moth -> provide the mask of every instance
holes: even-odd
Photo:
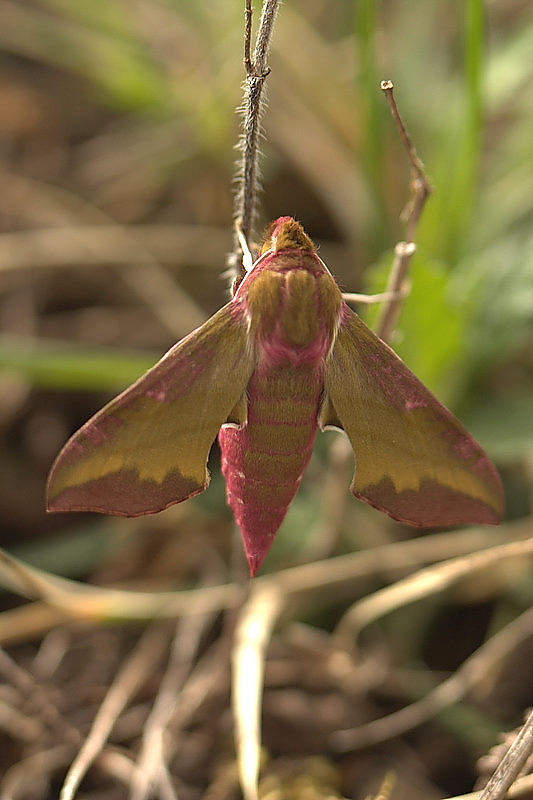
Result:
[[[351,488],[354,496],[401,522],[426,527],[471,523],[498,524],[503,515],[503,491],[498,473],[481,446],[415,376],[387,344],[380,340],[344,302],[340,289],[300,224],[288,216],[274,222],[260,255],[234,291],[234,297],[211,318],[171,348],[155,366],[87,422],[64,446],[51,470],[48,485],[49,511],[90,511],[127,516],[155,513],[204,491],[210,480],[206,461],[217,434],[229,503],[241,531],[252,576],[259,570],[294,497],[311,456],[318,429],[334,428],[346,432],[355,455],[355,473]]]

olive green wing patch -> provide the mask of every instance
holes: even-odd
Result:
[[[128,516],[154,513],[203,491],[209,483],[207,460],[212,443],[230,414],[245,414],[242,398],[254,368],[254,360],[247,345],[247,331],[244,323],[234,315],[231,303],[221,309],[203,325],[179,342],[151,369],[135,383],[107,405],[74,434],[61,451],[51,471],[48,484],[48,507],[50,511],[91,511]]]
[[[348,436],[355,454],[356,466],[351,490],[356,497],[383,511],[395,519],[417,526],[435,526],[469,523],[496,524],[501,521],[504,503],[502,485],[496,469],[482,448],[457,419],[443,406],[405,365],[398,356],[367,327],[356,314],[345,308],[340,329],[325,369],[325,399],[320,420],[322,427],[331,426],[342,427]]]

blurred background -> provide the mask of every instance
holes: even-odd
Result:
[[[208,561],[221,581],[231,553],[232,524],[214,451],[211,488],[201,497],[150,519],[120,520],[84,515],[47,516],[43,507],[47,471],[66,438],[109,399],[227,300],[226,259],[232,240],[233,191],[243,77],[243,0],[0,0],[0,544],[24,560],[63,575],[98,582],[148,581],[152,587],[191,585]],[[383,0],[286,0],[280,11],[273,39],[263,128],[262,192],[257,231],[278,215],[292,215],[301,221],[341,286],[349,292],[383,288],[396,242],[405,235],[399,215],[409,196],[410,169],[379,83],[392,78],[400,108],[435,189],[422,218],[408,297],[393,344],[408,364],[469,427],[499,466],[507,491],[509,520],[526,519],[531,514],[533,470],[533,60],[533,7],[528,0]],[[335,435],[320,437],[307,477],[266,564],[266,571],[325,556],[410,537],[412,533],[351,500],[334,532],[319,540],[321,514],[330,514],[319,490],[328,474],[348,487],[351,473],[333,475],[327,451]],[[501,625],[533,600],[533,581],[524,573],[516,585],[471,606],[426,607],[394,656],[406,663],[423,661],[438,671],[452,669],[482,641],[497,615]],[[444,757],[431,779],[446,791],[460,790],[471,776],[473,758],[493,742],[499,723],[492,723],[467,747],[456,729],[440,744],[462,762],[455,782]],[[496,717],[517,725],[522,708],[533,701],[533,685],[519,681],[520,690]],[[42,633],[38,624],[25,636],[3,635],[30,664]],[[326,630],[332,619],[315,618],[311,608],[307,615]],[[6,611],[20,602],[5,596]]]

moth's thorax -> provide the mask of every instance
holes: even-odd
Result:
[[[342,304],[341,293],[332,277],[315,254],[307,250],[292,249],[267,255],[257,269],[257,273],[249,276],[239,293],[251,336],[257,348],[260,362],[269,366],[285,364],[321,364],[331,348],[339,323]]]

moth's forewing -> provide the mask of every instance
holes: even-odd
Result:
[[[498,473],[483,449],[464,427],[430,392],[391,349],[378,338],[349,308],[345,306],[340,328],[325,370],[325,400],[320,425],[343,427],[355,452],[356,467],[351,492],[358,498],[383,511],[395,519],[416,526],[440,526],[470,523],[499,524],[503,513],[503,490]]]
[[[211,446],[220,428],[227,420],[243,394],[254,367],[252,356],[246,346],[246,328],[230,304],[221,309],[203,325],[178,343],[150,370],[134,384],[107,405],[72,436],[60,453],[51,471],[48,483],[48,510],[53,511],[93,511],[128,516],[154,513],[203,491],[210,480],[206,465]]]

